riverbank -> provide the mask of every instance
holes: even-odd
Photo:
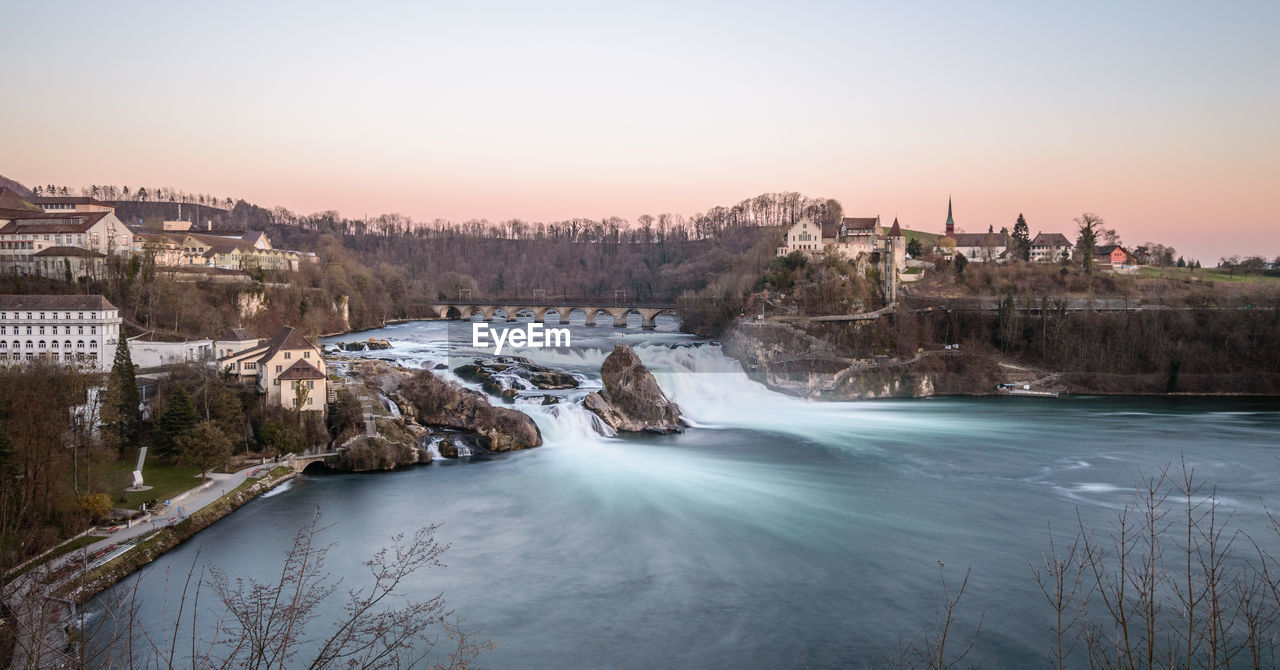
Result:
[[[995,395],[999,384],[1011,383],[1062,394],[1132,396],[1196,395],[1280,397],[1280,366],[1271,350],[1280,337],[1280,319],[1265,313],[1063,313],[1044,316],[1045,322],[978,312],[923,313],[900,309],[891,320],[837,324],[797,324],[739,319],[722,336],[725,352],[739,361],[750,378],[787,395],[823,400]]]
[[[296,477],[297,473],[289,466],[277,466],[261,479],[247,480],[177,523],[163,527],[139,542],[134,549],[84,575],[78,584],[65,586],[57,591],[56,595],[78,604],[113,585],[229,514],[256,497]]]
[[[182,508],[170,507],[176,515],[167,519],[155,518],[131,525],[129,530],[99,538],[94,543],[55,556],[44,563],[34,564],[14,579],[6,617],[14,633],[11,657],[0,658],[0,666],[20,670],[60,664],[72,647],[69,633],[79,627],[75,612],[76,607],[142,568],[256,497],[294,478],[297,474],[290,466],[277,466],[260,479],[250,479],[251,468],[228,476],[245,478],[234,489],[214,495],[214,488],[221,485],[216,479],[206,482],[175,498],[173,503],[183,502]],[[115,554],[100,565],[92,566],[91,557]],[[187,518],[178,518],[176,509],[192,510]],[[202,501],[201,493],[212,497]],[[92,567],[80,573],[86,563]]]

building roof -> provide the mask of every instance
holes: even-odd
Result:
[[[1039,233],[1031,242],[1031,246],[1068,247],[1074,246],[1065,235],[1058,233]]]
[[[953,217],[952,208],[952,200],[949,195],[948,204],[948,210],[947,219],[945,223],[946,230],[949,231],[953,230],[955,225]]]
[[[0,309],[7,310],[113,310],[117,308],[101,295],[0,295]]]
[[[1006,235],[1002,233],[957,233],[953,236],[957,247],[983,247],[987,246],[998,247],[1008,247],[1008,240]]]
[[[854,231],[874,231],[879,224],[879,216],[875,217],[844,217],[841,223],[847,230]]]
[[[37,205],[56,204],[74,204],[79,205],[84,204],[101,206],[115,208],[110,203],[104,202],[91,197],[83,196],[43,196],[31,198],[31,202]]]
[[[888,234],[889,237],[902,237],[902,231],[896,216]]]
[[[86,232],[104,218],[110,212],[87,212],[78,214],[48,213],[34,213],[30,215],[12,218],[9,223],[0,228],[0,234],[41,234],[82,233]]]
[[[295,350],[306,349],[319,350],[295,329],[289,326],[284,326],[269,339],[266,344],[266,352],[259,360],[268,360],[280,350]]]
[[[32,255],[36,257],[76,257],[99,258],[105,258],[105,254],[85,248],[66,246],[55,246],[46,248]]]
[[[1095,248],[1095,254],[1099,255],[1106,254],[1110,254],[1119,249],[1127,254],[1128,252],[1119,245],[1110,244],[1112,245],[1102,245]]]
[[[286,381],[291,380],[311,380],[324,379],[326,376],[313,366],[304,360],[299,360],[278,375],[278,379]]]
[[[229,328],[219,339],[223,341],[244,341],[256,339],[250,331],[242,328]]]

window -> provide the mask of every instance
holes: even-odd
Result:
[[[26,348],[28,349],[32,349],[34,345],[33,341],[28,340],[26,343]]]
[[[2,335],[6,334],[7,327],[5,326],[0,326],[0,335]]]
[[[83,340],[79,340],[78,342],[77,340],[77,348],[82,349],[83,349],[85,345]]]
[[[78,333],[76,334],[84,334],[84,327],[82,326],[78,326]]]
[[[280,384],[280,380],[278,378],[274,380],[274,385],[278,385]]]
[[[90,329],[90,334],[97,334],[97,327],[95,326],[91,326]]]
[[[46,347],[46,343],[44,340],[40,340],[38,344],[38,348],[41,349],[45,349]]]
[[[31,335],[32,333],[32,328],[31,326],[27,326],[26,329],[26,333],[27,335]]]
[[[304,358],[309,358],[310,352],[311,351],[304,351]]]
[[[55,340],[54,340],[50,342],[50,344],[51,348],[55,349],[59,348],[59,342]]]
[[[246,370],[252,370],[256,369],[256,363],[252,362],[247,362],[244,366]]]
[[[307,382],[307,388],[310,389],[314,389],[314,381],[310,380],[308,381]]]
[[[94,352],[89,354],[89,356],[88,361],[96,363],[97,359],[97,355],[96,352]]]
[[[5,341],[0,341],[0,349],[7,349],[8,345],[9,344]]]
[[[275,371],[277,374],[281,373],[282,369],[282,365],[276,365],[275,367]]]
[[[95,340],[91,340],[89,344],[90,348],[92,348],[96,349],[98,346],[98,342]]]
[[[68,340],[64,342],[64,348],[67,349],[71,349],[72,347],[72,341]]]
[[[287,360],[291,359],[291,352],[286,351],[284,354],[285,359]]]
[[[38,334],[43,335],[45,334],[45,327],[43,326],[39,326],[38,329]]]

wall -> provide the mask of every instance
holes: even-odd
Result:
[[[128,340],[130,353],[133,363],[143,369],[184,362],[213,360],[212,340],[202,340],[183,342],[158,342],[138,340]]]

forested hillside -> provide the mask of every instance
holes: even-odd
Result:
[[[212,221],[215,228],[266,230],[275,247],[315,252],[318,260],[294,273],[256,272],[252,282],[224,283],[152,265],[144,258],[115,262],[104,279],[70,285],[52,280],[11,277],[5,292],[101,292],[119,306],[131,331],[153,330],[163,337],[210,337],[229,326],[243,325],[263,334],[287,323],[313,334],[379,326],[390,319],[429,316],[425,304],[441,298],[601,298],[659,302],[715,298],[722,283],[748,286],[766,270],[785,226],[807,215],[816,219],[840,218],[839,202],[788,193],[766,194],[688,217],[676,214],[644,215],[633,222],[618,217],[541,222],[476,220],[419,222],[396,214],[349,220],[332,211],[303,215],[239,201],[227,208],[227,199],[185,194],[166,189],[132,189],[95,185],[79,192],[109,199],[125,220],[153,222],[176,217],[181,202],[184,218]],[[47,184],[40,191],[71,194],[73,190]]]

